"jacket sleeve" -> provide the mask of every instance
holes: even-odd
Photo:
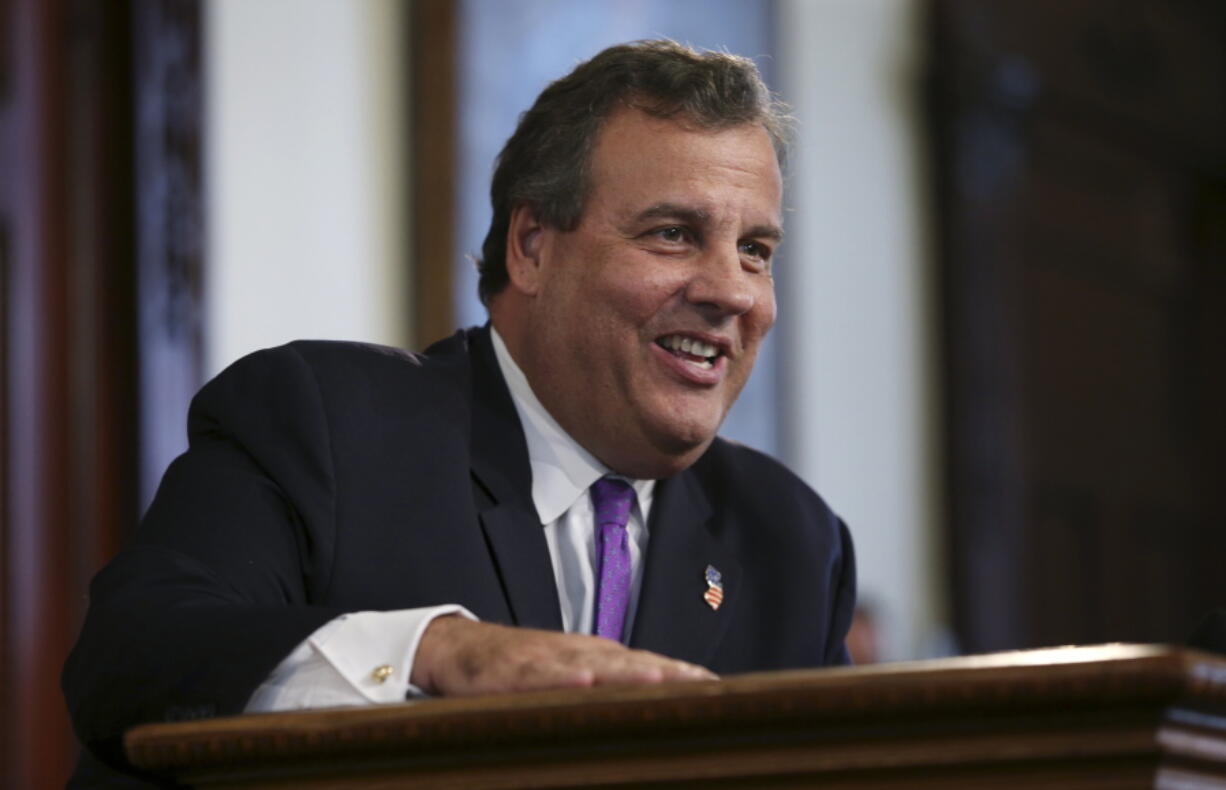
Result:
[[[342,611],[316,604],[327,581],[333,539],[331,473],[327,427],[311,371],[291,346],[245,358],[205,387],[193,402],[189,418],[190,449],[170,466],[131,544],[97,575],[90,588],[90,607],[78,642],[65,665],[63,685],[75,728],[82,742],[108,763],[122,767],[122,733],[137,723],[240,713],[254,689],[293,648]]]

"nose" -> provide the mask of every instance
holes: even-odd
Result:
[[[744,269],[737,246],[733,245],[730,253],[723,250],[713,252],[699,260],[695,272],[688,282],[685,294],[688,301],[718,318],[741,315],[750,311],[755,305],[760,287],[753,279],[765,276]]]

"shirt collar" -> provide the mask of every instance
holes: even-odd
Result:
[[[532,481],[532,498],[542,524],[550,524],[566,513],[597,479],[613,473],[567,433],[537,399],[525,375],[515,362],[497,330],[491,326],[491,336],[497,361],[507,385],[524,431],[529,457]],[[654,489],[655,480],[636,480],[622,477],[634,486],[642,519],[646,523]]]

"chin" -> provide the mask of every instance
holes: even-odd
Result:
[[[595,453],[599,459],[615,472],[637,479],[665,479],[673,476],[689,467],[699,459],[714,439],[714,431],[708,430],[700,432],[678,432],[675,426],[670,426],[671,430],[642,430],[623,435],[623,440],[604,447],[604,453]]]
[[[655,400],[656,409],[645,408],[638,410],[636,422],[622,424],[621,440],[614,446],[605,445],[609,457],[601,459],[609,466],[623,474],[640,479],[661,479],[673,476],[695,463],[711,444],[722,422],[725,411],[720,403],[718,407],[708,401],[671,395]],[[614,458],[621,463],[609,463]]]
[[[694,447],[683,453],[673,453],[657,452],[648,457],[639,454],[630,462],[622,464],[607,463],[610,468],[631,478],[643,480],[661,480],[669,478],[685,470],[698,460],[709,445],[709,442],[698,447]]]
[[[713,413],[695,417],[693,411],[683,419],[673,414],[651,426],[649,430],[657,446],[667,449],[670,453],[683,454],[698,448],[699,454],[710,444],[722,423],[724,415],[723,408]]]
[[[659,478],[671,476],[687,468],[698,460],[714,440],[718,424],[711,426],[700,426],[683,432],[673,431],[655,436],[652,443],[657,452],[655,466],[664,472],[653,476]]]

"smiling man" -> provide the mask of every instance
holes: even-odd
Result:
[[[301,342],[251,355],[202,389],[189,413],[190,450],[173,463],[132,545],[96,578],[84,633],[65,671],[66,694],[81,738],[117,766],[122,729],[141,721],[404,699],[407,694],[465,694],[565,686],[713,679],[715,674],[840,663],[854,600],[854,567],[848,531],[818,497],[776,461],[715,436],[747,379],[776,312],[771,263],[782,237],[781,116],[750,60],[664,42],[646,42],[607,49],[544,91],[501,153],[492,188],[494,218],[483,249],[480,289],[492,321],[444,340],[420,355],[349,343]]]
[[[510,284],[491,299],[491,318],[544,406],[569,435],[611,469],[637,479],[668,478],[693,464],[709,445],[751,371],[761,341],[776,319],[770,257],[781,236],[781,178],[771,138],[761,125],[741,124],[725,129],[705,129],[686,119],[656,118],[631,103],[612,112],[598,134],[590,163],[590,185],[582,214],[574,230],[561,230],[541,220],[534,206],[522,203],[512,210],[505,258]]]

